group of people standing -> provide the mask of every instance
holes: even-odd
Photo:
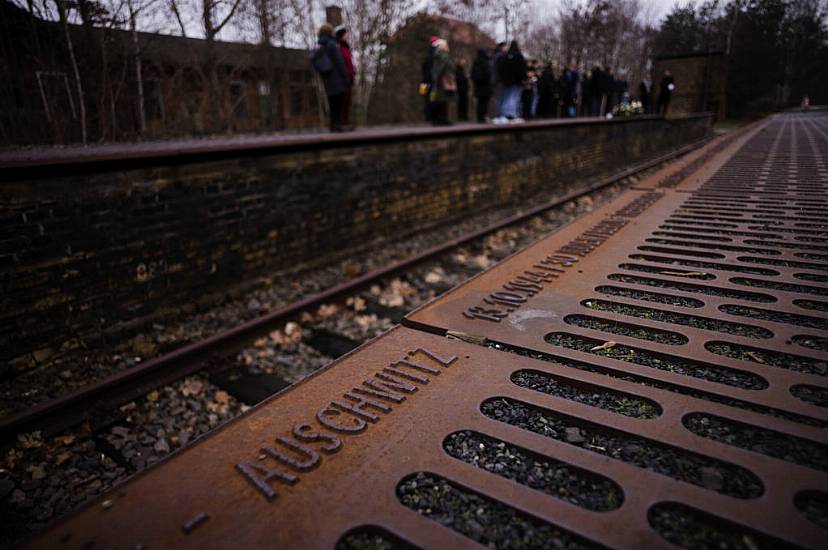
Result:
[[[329,105],[330,131],[335,132],[346,131],[352,129],[350,125],[350,115],[352,99],[352,91],[356,73],[348,38],[348,31],[346,27],[340,26],[335,29],[329,24],[323,24],[320,28],[318,34],[317,49],[313,52],[311,60],[314,68],[319,74],[323,82]]]
[[[488,122],[499,124],[522,122],[529,119],[586,116],[604,116],[613,112],[613,106],[631,102],[628,82],[623,78],[616,78],[610,69],[596,66],[582,78],[573,63],[557,71],[550,63],[542,67],[537,60],[524,58],[517,41],[499,43],[491,52],[484,49],[478,51],[469,76],[466,76],[462,62],[452,63],[446,41],[433,36],[424,64],[420,91],[425,100],[425,119],[435,125],[450,124],[448,117],[448,102],[456,97],[458,120],[467,120],[469,80],[473,86],[473,92],[477,101],[476,120],[481,123]],[[642,81],[639,87],[639,97],[645,113],[666,114],[675,84],[670,71],[666,71],[659,88],[658,100],[654,109],[652,104],[653,92],[649,80]]]
[[[557,71],[550,63],[542,67],[535,59],[526,59],[516,41],[499,43],[491,52],[479,49],[468,77],[463,62],[452,60],[447,40],[432,35],[426,57],[422,64],[422,78],[418,92],[423,96],[425,119],[435,125],[449,125],[449,103],[457,99],[457,120],[468,121],[468,101],[471,83],[476,101],[476,120],[480,123],[491,122],[497,124],[522,122],[528,119],[585,116],[604,116],[612,112],[614,105],[630,101],[628,82],[622,78],[616,78],[610,69],[596,66],[582,78],[573,63]],[[323,24],[318,31],[318,46],[311,56],[312,65],[322,78],[329,105],[330,131],[337,132],[349,130],[352,92],[356,74],[346,28]],[[646,79],[639,84],[639,97],[645,113],[666,114],[675,85],[670,71],[665,71],[659,90],[656,108],[652,108],[652,86]]]

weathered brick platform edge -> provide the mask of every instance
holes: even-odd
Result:
[[[198,302],[244,280],[368,245],[378,246],[424,228],[445,224],[491,208],[512,204],[530,204],[540,192],[546,196],[573,192],[572,181],[617,171],[705,137],[711,130],[711,116],[703,114],[678,118],[644,117],[630,119],[536,122],[513,126],[467,126],[445,129],[420,128],[363,132],[347,135],[200,142],[196,145],[93,148],[69,158],[67,151],[29,161],[3,158],[0,196],[0,376],[9,363],[41,347],[58,345],[70,338],[94,338],[114,328]]]

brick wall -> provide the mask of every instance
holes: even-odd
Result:
[[[704,110],[713,113],[717,120],[723,120],[726,115],[726,102],[727,56],[718,51],[709,54],[691,54],[655,57],[652,71],[652,79],[654,94],[653,102],[657,100],[661,80],[665,70],[670,70],[674,77],[676,89],[671,96],[668,115],[695,113]],[[704,106],[705,94],[707,101],[706,110]]]
[[[570,192],[575,178],[609,173],[699,139],[710,131],[709,117],[697,116],[666,120],[653,117],[630,120],[535,123],[513,127],[483,127],[440,130],[422,129],[390,136],[338,136],[327,141],[276,142],[269,147],[220,154],[200,153],[153,160],[153,168],[140,168],[141,161],[115,162],[116,168],[85,175],[26,178],[27,170],[14,170],[14,179],[0,183],[0,335],[1,365],[45,346],[59,346],[69,338],[97,339],[107,332],[211,299],[228,288],[261,275],[330,257],[372,241],[378,248],[387,239],[428,226],[447,223],[495,206],[528,201],[539,192]]]

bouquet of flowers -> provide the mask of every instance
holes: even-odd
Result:
[[[626,116],[626,117],[643,114],[644,112],[643,106],[641,102],[637,100],[631,100],[633,101],[624,102],[615,106],[614,107],[612,112],[613,116]]]

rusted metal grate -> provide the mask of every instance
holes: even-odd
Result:
[[[537,243],[410,315],[406,323],[268,402],[84,510],[34,542],[39,547],[216,547],[363,548],[416,546],[426,548],[491,546],[593,548],[743,547],[748,548],[822,547],[828,532],[828,355],[828,279],[828,224],[827,117],[787,115],[751,129],[684,181],[646,184]]]

